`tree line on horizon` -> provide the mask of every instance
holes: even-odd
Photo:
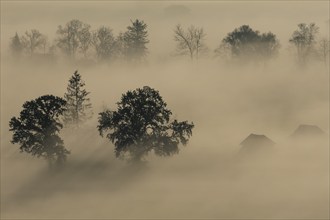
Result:
[[[26,31],[23,35],[19,36],[17,32],[11,39],[10,46],[12,53],[16,58],[22,56],[46,56],[53,57],[57,54],[61,53],[72,59],[90,60],[108,62],[119,60],[138,63],[145,61],[148,53],[147,43],[149,43],[147,25],[143,20],[136,19],[128,26],[125,32],[120,32],[117,37],[113,34],[113,30],[109,27],[103,26],[93,30],[90,25],[74,18],[63,26],[59,24],[56,34],[55,40],[51,43],[46,36],[36,29]],[[275,34],[271,32],[263,33],[257,30],[252,29],[249,25],[242,25],[226,35],[221,41],[218,46],[213,52],[215,57],[220,57],[225,60],[254,61],[266,62],[279,54],[280,44],[279,40]],[[318,59],[327,64],[329,56],[329,39],[325,38],[317,39],[319,31],[319,27],[314,23],[307,24],[299,23],[297,29],[293,31],[291,37],[288,41],[295,49],[296,60],[299,65],[304,65],[313,59]],[[192,25],[185,29],[181,25],[177,25],[174,29],[173,34],[176,45],[176,55],[183,56],[187,56],[192,60],[196,60],[206,54],[210,54],[210,50],[206,44],[206,34],[203,28]]]
[[[135,163],[141,163],[149,153],[153,152],[156,156],[170,156],[179,152],[179,144],[187,145],[189,139],[192,135],[192,130],[194,126],[193,122],[183,121],[179,121],[171,117],[172,111],[167,108],[167,104],[160,95],[158,91],[145,85],[143,88],[138,88],[132,91],[130,90],[123,94],[119,102],[117,102],[117,110],[106,109],[99,113],[97,129],[102,137],[104,136],[114,144],[114,150],[116,158],[125,159],[130,162]],[[31,154],[32,156],[44,158],[48,162],[50,169],[54,169],[62,167],[65,163],[70,152],[65,146],[64,142],[60,136],[60,131],[64,126],[70,129],[77,129],[84,125],[85,122],[91,118],[93,114],[91,102],[88,96],[90,93],[85,90],[85,83],[78,72],[76,70],[69,80],[66,93],[61,97],[50,95],[44,95],[24,103],[23,108],[18,117],[12,117],[9,123],[9,130],[13,132],[11,143],[20,145],[20,151]]]
[[[131,19],[131,24],[125,32],[121,32],[118,36],[114,36],[112,29],[110,27],[102,26],[93,31],[90,25],[74,18],[63,26],[59,24],[56,34],[56,39],[52,43],[48,41],[48,38],[38,30],[34,29],[27,31],[21,37],[16,33],[11,39],[10,47],[13,55],[16,57],[41,55],[54,57],[56,53],[61,53],[72,59],[87,59],[91,57],[89,52],[93,51],[95,59],[99,61],[111,61],[118,58],[133,62],[140,62],[144,60],[148,52],[146,44],[149,43],[147,30],[147,25],[142,21],[137,19],[133,21]]]

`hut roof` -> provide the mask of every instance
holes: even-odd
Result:
[[[293,137],[304,136],[310,136],[321,135],[325,133],[319,128],[320,127],[314,125],[310,125],[302,124],[303,125],[299,125],[299,126],[294,132],[292,135]]]
[[[251,133],[246,139],[245,139],[239,144],[243,146],[256,145],[273,145],[276,143],[274,142],[266,136],[264,135],[259,135]]]

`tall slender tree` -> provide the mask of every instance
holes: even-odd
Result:
[[[329,63],[329,59],[330,47],[329,48],[330,43],[329,38],[323,38],[319,41],[318,50],[320,59],[322,60],[325,66],[326,67],[327,67]]]
[[[148,38],[147,25],[144,21],[141,21],[137,19],[135,21],[131,21],[132,25],[127,27],[127,30],[120,39],[124,42],[120,43],[124,46],[121,48],[126,50],[123,53],[128,61],[139,62],[145,59],[146,56],[148,52],[148,48],[146,46],[149,42]]]
[[[92,35],[89,29],[90,29],[90,27],[89,25],[85,25],[80,32],[78,36],[80,45],[79,46],[80,51],[82,52],[85,58],[87,58],[87,52],[91,44],[92,36]]]
[[[79,123],[80,124],[91,118],[93,113],[92,110],[92,106],[90,102],[90,98],[86,97],[91,93],[84,90],[85,82],[81,80],[81,75],[76,70],[70,79],[67,87],[67,91],[64,95],[67,103],[66,106],[67,110],[64,113],[64,121],[65,125],[79,127]]]
[[[298,64],[302,66],[306,65],[307,61],[311,58],[311,55],[315,54],[316,47],[316,37],[319,31],[319,27],[314,23],[311,23],[308,25],[304,23],[300,23],[302,24],[298,24],[298,29],[293,32],[292,36],[289,40],[289,42],[295,46],[296,48]]]
[[[13,56],[16,58],[17,58],[22,54],[23,50],[23,46],[20,38],[17,33],[17,31],[15,35],[15,36],[11,38],[10,48]]]

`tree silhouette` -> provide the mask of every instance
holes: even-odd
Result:
[[[260,34],[259,31],[253,29],[247,25],[244,25],[227,34],[220,45],[215,51],[217,55],[223,55],[229,53],[229,57],[235,59],[247,61],[257,61],[259,60],[264,61],[268,60],[278,54],[279,44],[275,34],[271,33],[272,32]]]
[[[40,45],[42,49],[44,55],[45,53],[46,55],[46,48],[48,44],[48,37],[45,35],[43,35],[40,41]]]
[[[72,125],[76,127],[77,127],[82,123],[88,119],[92,117],[92,106],[90,102],[90,99],[87,97],[89,93],[84,89],[85,83],[86,82],[82,81],[81,76],[78,72],[79,71],[75,71],[71,78],[69,79],[69,83],[67,87],[67,91],[64,95],[64,96],[66,100],[66,110],[64,113],[64,121],[65,125],[69,126]]]
[[[129,161],[136,162],[140,162],[148,153],[152,151],[159,156],[169,156],[179,152],[178,144],[186,145],[190,136],[192,135],[193,123],[188,123],[187,121],[179,122],[176,120],[170,122],[171,111],[166,108],[167,104],[163,100],[158,91],[146,86],[142,89],[137,89],[133,91],[129,91],[121,96],[121,101],[117,103],[118,107],[117,111],[106,110],[106,111],[99,113],[99,122],[98,129],[102,137],[105,133],[108,139],[115,145],[115,151],[116,157],[122,158],[129,155]]]
[[[83,54],[86,59],[87,57],[87,52],[92,42],[92,33],[90,31],[90,25],[84,24],[78,35],[79,43],[79,48],[80,50]]]
[[[70,21],[63,27],[61,26],[62,25],[58,26],[57,34],[60,36],[57,39],[57,46],[63,50],[65,54],[66,54],[71,57],[75,57],[78,48],[80,48],[85,55],[89,45],[89,41],[88,37],[90,37],[88,33],[89,31],[90,25],[86,24],[79,20],[75,19],[74,19]]]
[[[61,116],[65,110],[66,101],[59,97],[51,95],[45,95],[31,101],[25,102],[18,118],[14,117],[9,122],[10,131],[13,131],[13,137],[11,142],[20,144],[20,150],[32,154],[33,156],[42,157],[48,160],[50,168],[54,165],[60,165],[64,163],[68,154],[70,153],[64,146],[63,140],[58,135],[60,130],[63,126],[59,121],[59,116]]]
[[[22,43],[24,47],[31,56],[34,54],[35,50],[41,48],[46,44],[46,40],[47,38],[37,30],[35,29],[30,30],[32,31],[26,31],[24,36],[22,36]]]
[[[207,48],[204,41],[205,41],[205,34],[203,30],[203,28],[198,28],[194,26],[190,26],[187,31],[184,31],[181,25],[177,25],[175,30],[174,31],[174,39],[177,43],[177,50],[180,55],[184,55],[188,54],[189,55],[191,59],[198,59],[201,53],[206,51],[208,49]]]
[[[316,36],[319,30],[315,23],[311,23],[308,25],[304,23],[300,23],[299,25],[298,23],[298,29],[293,32],[292,37],[288,41],[296,47],[298,64],[302,66],[304,66],[306,63],[311,57],[315,52]]]
[[[327,68],[328,64],[329,64],[329,60],[330,46],[329,47],[330,43],[329,38],[323,38],[319,41],[318,50],[319,56],[320,58],[323,62],[326,68]]]
[[[149,42],[148,37],[147,26],[144,22],[137,19],[135,21],[131,21],[132,25],[127,27],[127,31],[120,37],[118,38],[122,41],[118,44],[122,45],[121,49],[124,56],[128,61],[137,62],[144,60],[148,52],[148,50],[146,46]]]
[[[105,26],[101,27],[93,33],[92,42],[94,46],[97,56],[99,60],[108,60],[113,57],[115,56],[116,50],[116,41],[114,37],[111,29]]]
[[[15,36],[11,38],[11,41],[10,46],[12,54],[15,58],[19,58],[21,55],[23,51],[23,46],[21,40],[18,35],[16,31],[16,33]]]

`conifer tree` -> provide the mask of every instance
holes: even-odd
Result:
[[[139,62],[144,60],[148,52],[148,48],[145,46],[149,43],[148,36],[147,25],[144,21],[136,19],[135,21],[131,21],[132,25],[127,27],[127,31],[119,37],[120,42],[116,42],[122,46],[121,50],[125,50],[122,52],[127,60],[133,62]]]
[[[12,53],[12,54],[15,58],[19,57],[22,53],[23,49],[23,46],[20,38],[17,33],[17,31],[14,37],[12,37],[10,46]]]
[[[93,113],[92,110],[92,106],[90,100],[87,96],[88,96],[90,92],[88,92],[84,89],[85,83],[81,78],[81,75],[76,70],[70,79],[67,87],[67,91],[64,96],[67,102],[66,108],[68,109],[64,113],[64,122],[66,126],[72,126],[79,127],[79,123],[80,124],[91,118]]]

